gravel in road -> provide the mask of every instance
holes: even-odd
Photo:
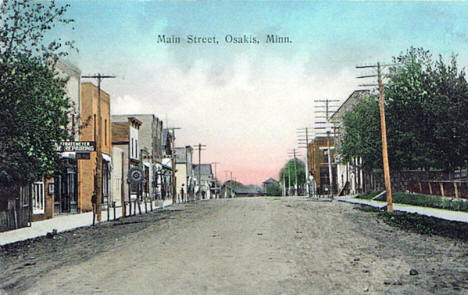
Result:
[[[289,198],[241,198],[243,199],[212,200],[174,206],[172,212],[167,210],[127,219],[122,222],[102,224],[94,228],[85,228],[58,235],[53,240],[45,238],[4,248],[0,257],[3,266],[0,287],[12,294],[261,294],[468,294],[468,245],[439,237],[424,236],[395,229],[380,221],[374,215],[354,209],[353,205],[337,202],[318,202]]]

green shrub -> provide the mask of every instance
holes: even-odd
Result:
[[[444,209],[468,212],[468,200],[460,200],[427,195],[409,193],[399,192],[394,192],[392,198],[394,203],[406,204],[411,205],[427,207]],[[357,198],[364,199],[372,199],[382,191],[371,191],[358,196]],[[386,196],[384,195],[377,200],[386,201]]]
[[[382,192],[383,191],[370,191],[368,192],[367,192],[358,196],[357,197],[357,198],[364,199],[372,199]]]

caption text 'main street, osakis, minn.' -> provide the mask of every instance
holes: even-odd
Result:
[[[156,43],[169,44],[212,44],[214,45],[222,43],[227,44],[258,44],[262,43],[277,44],[283,44],[292,43],[291,37],[287,36],[281,36],[274,34],[268,34],[262,38],[258,38],[257,36],[244,34],[240,35],[227,34],[220,38],[214,35],[210,36],[202,36],[191,34],[181,37],[182,36],[172,35],[158,34],[157,37]]]

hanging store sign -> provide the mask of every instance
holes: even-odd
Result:
[[[94,141],[70,141],[68,142],[61,142],[58,146],[56,150],[56,151],[61,152],[94,152],[95,150],[95,146],[96,146]]]
[[[142,169],[138,167],[132,167],[129,172],[129,176],[128,179],[130,183],[140,183],[144,181],[145,180],[145,176],[144,173]]]
[[[79,152],[81,153],[76,153],[76,159],[79,160],[83,159],[88,160],[90,159],[90,153],[86,152]]]

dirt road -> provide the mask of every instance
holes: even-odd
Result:
[[[76,249],[64,253],[59,250],[55,254],[63,266],[53,265],[54,271],[47,271],[54,262],[39,258],[35,266],[43,269],[35,275],[33,268],[6,291],[10,293],[41,294],[428,294],[468,294],[468,245],[438,237],[429,237],[398,230],[383,223],[371,214],[354,209],[351,204],[317,202],[287,198],[245,198],[241,199],[214,200],[176,206],[177,211],[153,214],[135,219],[135,225],[142,221],[146,225],[132,228],[131,224],[120,226],[110,226],[97,233],[93,242],[70,238]],[[6,267],[11,274],[14,267]],[[417,274],[409,275],[412,268]],[[160,219],[164,213],[167,218]]]

